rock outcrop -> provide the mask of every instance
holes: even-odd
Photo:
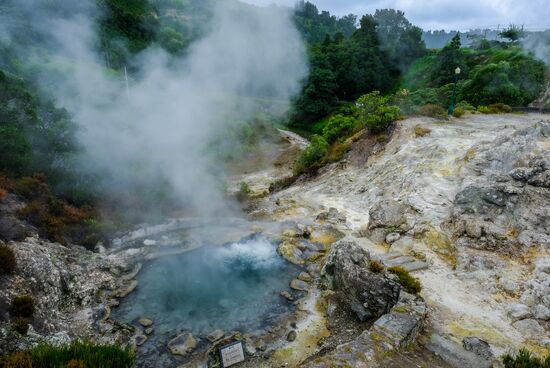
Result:
[[[104,343],[129,342],[131,331],[106,322],[110,310],[109,301],[105,296],[118,289],[118,277],[126,271],[126,265],[103,257],[78,246],[68,247],[41,239],[36,236],[17,242],[11,242],[7,244],[16,254],[17,266],[13,274],[0,276],[0,354],[27,349],[35,345],[40,340],[55,342],[61,340],[67,342],[73,338],[90,339]],[[30,321],[31,328],[28,336],[17,336],[11,332],[9,304],[16,295],[29,295],[33,297],[36,309],[33,317]]]
[[[378,317],[387,312],[396,304],[399,297],[400,285],[382,273],[375,273],[369,270],[368,265],[370,258],[369,254],[355,243],[351,241],[342,240],[333,245],[321,274],[326,286],[335,291],[341,300],[356,314],[360,321],[364,321]]]
[[[541,121],[534,126],[519,130],[513,136],[501,136],[495,141],[477,146],[478,156],[470,163],[470,167],[476,174],[456,196],[450,222],[451,228],[459,246],[510,253],[534,245],[550,245],[550,155],[548,155],[548,138],[543,134],[550,129],[550,122]]]

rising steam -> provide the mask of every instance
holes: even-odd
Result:
[[[130,80],[128,89],[123,77],[105,69],[103,59],[95,52],[97,43],[97,20],[100,13],[92,1],[67,2],[66,15],[53,17],[45,12],[47,0],[26,0],[17,2],[17,7],[29,13],[35,29],[48,40],[46,48],[60,59],[46,62],[34,50],[20,50],[21,55],[43,65],[39,70],[51,70],[37,76],[42,89],[54,94],[60,106],[67,108],[80,127],[79,140],[86,149],[82,164],[91,169],[108,173],[114,186],[122,187],[128,183],[159,178],[167,182],[178,196],[189,203],[193,209],[205,213],[219,210],[223,199],[213,177],[219,176],[222,166],[213,161],[207,151],[209,145],[237,116],[241,121],[251,118],[255,112],[249,101],[251,97],[274,96],[279,100],[288,102],[300,89],[300,84],[307,72],[304,46],[291,20],[289,11],[274,7],[266,8],[246,7],[230,2],[218,2],[210,32],[190,47],[185,58],[175,60],[161,49],[151,48],[139,55],[139,69],[142,73]],[[9,27],[0,28],[3,38],[10,35]],[[63,63],[63,73],[50,71],[56,70],[56,63]]]

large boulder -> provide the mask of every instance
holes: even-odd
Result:
[[[385,200],[375,203],[369,212],[369,229],[372,230],[378,228],[390,228],[396,231],[405,232],[409,230],[413,227],[414,211],[411,206],[392,200]]]
[[[382,274],[370,271],[368,266],[370,259],[369,254],[354,242],[342,240],[334,245],[328,256],[327,261],[322,271],[322,279],[326,286],[335,291],[339,297],[357,316],[362,322],[379,316],[388,312],[396,303],[399,297],[400,285]]]

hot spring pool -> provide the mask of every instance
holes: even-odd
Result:
[[[170,334],[182,330],[189,331],[196,335],[205,335],[219,329],[226,331],[236,330],[245,331],[253,331],[275,323],[280,316],[291,312],[293,305],[280,296],[280,291],[289,290],[289,282],[299,274],[299,268],[287,262],[277,254],[275,245],[263,236],[257,236],[247,240],[221,247],[207,246],[181,255],[164,257],[145,264],[138,277],[139,285],[136,291],[121,301],[121,305],[112,312],[115,318],[128,323],[134,323],[138,318],[145,317],[153,319],[156,334]]]

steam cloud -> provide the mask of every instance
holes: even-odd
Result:
[[[150,48],[139,56],[141,75],[130,81],[128,91],[122,76],[115,77],[99,65],[104,64],[94,47],[97,43],[97,19],[99,12],[92,1],[66,2],[74,8],[66,10],[67,17],[53,19],[44,11],[47,0],[19,0],[15,6],[28,13],[36,30],[48,40],[47,46],[53,54],[62,56],[69,66],[63,69],[63,77],[53,73],[43,73],[38,76],[42,88],[54,94],[60,105],[66,108],[81,127],[79,138],[86,150],[83,162],[88,167],[108,172],[113,179],[112,185],[123,186],[127,183],[158,178],[165,180],[182,199],[188,202],[191,208],[204,214],[220,211],[223,201],[215,179],[221,173],[221,165],[215,163],[207,153],[208,144],[239,116],[240,121],[250,119],[255,111],[246,97],[270,95],[286,102],[299,91],[301,83],[307,72],[304,46],[287,10],[275,7],[265,8],[249,7],[245,12],[240,4],[217,2],[211,32],[191,46],[185,58],[175,60],[159,48]],[[22,54],[41,63],[40,55],[28,50],[21,50]],[[0,29],[2,37],[9,36],[9,25]]]

